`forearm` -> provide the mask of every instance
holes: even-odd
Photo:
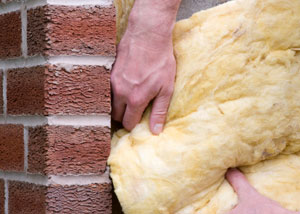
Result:
[[[131,35],[138,38],[152,37],[155,39],[170,37],[175,23],[177,13],[181,0],[136,0],[129,17],[128,27],[127,29]]]

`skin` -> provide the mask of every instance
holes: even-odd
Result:
[[[296,214],[300,212],[296,212],[290,211],[280,206],[280,204],[262,195],[255,190],[247,180],[245,176],[237,169],[229,169],[226,175],[226,178],[233,188],[238,195],[239,201],[238,205],[232,210],[225,214]]]
[[[172,32],[175,22],[176,16],[181,0],[136,0],[129,17],[128,26],[124,35],[117,48],[117,59],[112,71],[111,81],[113,94],[113,107],[112,118],[117,121],[122,122],[124,128],[130,131],[139,123],[144,112],[148,105],[153,102],[152,110],[150,116],[150,129],[153,134],[157,135],[162,132],[173,91],[176,71],[176,62],[173,53],[172,36]],[[239,204],[231,211],[226,214],[296,214],[296,212],[289,211],[283,208],[277,203],[259,194],[248,182],[244,175],[237,170],[228,170],[226,177],[237,193],[239,198]]]
[[[115,65],[113,67],[111,80],[113,93],[113,106],[112,119],[123,123],[124,128],[130,131],[140,122],[142,115],[150,102],[153,102],[152,110],[150,116],[150,129],[152,133],[158,135],[163,129],[171,97],[173,92],[176,70],[176,61],[173,53],[172,36],[172,32],[175,22],[177,11],[181,0],[136,0],[130,15],[127,30],[119,44],[117,50],[118,53]]]

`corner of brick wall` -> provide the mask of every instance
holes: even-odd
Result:
[[[28,161],[28,172],[32,173],[49,174],[61,175],[68,174],[101,174],[105,172],[106,168],[106,163],[110,150],[110,144],[106,143],[110,141],[110,130],[106,127],[83,127],[61,126],[40,126],[29,129],[29,142],[28,146],[29,150]]]
[[[110,88],[110,72],[116,53],[116,30],[115,9],[111,1],[97,2],[97,5],[85,5],[85,0],[78,0],[75,5],[55,0],[50,4],[37,0],[0,0],[0,152],[0,214],[54,214],[63,213],[67,214],[86,213],[108,214],[112,212],[112,187],[106,163],[110,150],[110,135],[111,131],[110,120],[111,105]]]
[[[28,11],[28,52],[30,56],[42,53],[52,56],[55,55],[90,55],[115,56],[116,51],[115,42],[115,28],[111,27],[115,24],[115,7],[110,7],[92,6],[78,7],[46,5],[46,6],[35,8]]]

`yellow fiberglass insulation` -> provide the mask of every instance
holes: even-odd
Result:
[[[206,214],[225,213],[238,203],[238,199],[232,188],[223,177],[228,167],[240,167],[254,187],[262,194],[277,201],[283,206],[291,210],[300,211],[300,0],[235,0],[214,8],[194,14],[191,18],[178,22],[175,27],[173,36],[175,54],[177,62],[177,73],[174,93],[169,110],[166,124],[163,132],[158,136],[151,135],[148,125],[149,109],[140,124],[130,133],[121,130],[114,134],[109,162],[116,193],[126,214]],[[117,0],[119,35],[125,30],[126,18],[134,1]]]

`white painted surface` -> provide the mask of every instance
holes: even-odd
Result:
[[[22,54],[24,58],[27,58],[27,12],[26,7],[24,2],[22,0],[21,11],[21,20],[22,26],[21,24],[22,28],[22,43],[21,45],[22,49]]]
[[[24,171],[27,172],[28,168],[28,148],[29,138],[28,127],[24,127]]]
[[[13,12],[19,10],[21,7],[21,2],[19,1],[14,1],[4,4],[0,4],[0,15],[3,14]]]
[[[0,60],[0,68],[3,69],[10,69],[28,67],[33,67],[46,64],[46,58],[41,56],[33,56],[35,57],[21,58],[10,59],[4,60]]]
[[[60,115],[62,116],[5,116],[0,116],[0,124],[21,124],[27,127],[32,127],[45,125],[66,126],[73,126],[77,127],[86,126],[95,126],[110,127],[111,125],[111,120],[110,115],[87,115],[83,116],[69,115],[64,116]]]
[[[43,6],[48,4],[50,5],[54,5],[71,6],[75,6],[98,5],[104,7],[108,7],[112,5],[113,1],[113,0],[73,0],[28,0],[26,4],[28,9],[31,9],[37,7]]]
[[[94,115],[88,116],[90,115],[82,116],[77,116],[73,115],[75,116],[51,116],[47,117],[48,123],[49,125],[64,126],[99,126],[110,127],[111,122],[110,117],[109,115]]]
[[[4,85],[2,85],[3,87],[3,112],[5,118],[7,114],[7,72],[5,69],[3,72],[3,80],[2,84]]]
[[[66,176],[50,176],[50,178],[48,182],[48,185],[52,184],[67,185],[87,185],[97,183],[110,183],[109,174],[108,169],[104,174],[100,175],[92,175]]]
[[[48,62],[51,64],[58,64],[62,66],[62,67],[68,65],[84,65],[99,66],[103,66],[108,69],[111,69],[115,59],[114,57],[94,56],[53,56],[55,57],[50,57],[48,58]]]
[[[26,5],[27,9],[30,9],[42,6],[47,5],[47,0],[27,0]]]
[[[47,118],[42,116],[11,116],[3,117],[5,116],[0,116],[0,124],[22,124],[25,126],[32,126],[30,127],[45,125],[47,124]]]
[[[34,57],[23,58],[19,58],[3,60],[0,60],[0,69],[10,69],[27,67],[33,67],[47,64],[47,63],[60,66],[64,68],[68,68],[68,69],[74,65],[91,66],[103,66],[107,69],[111,69],[115,59],[114,57],[94,56],[62,56],[46,57],[48,58],[41,56],[32,56]]]
[[[15,181],[18,181],[32,183],[38,185],[47,185],[48,180],[46,176],[35,174],[28,174],[20,172],[6,172],[0,171],[0,179]]]
[[[92,5],[108,6],[112,5],[113,0],[81,0],[83,1],[75,0],[47,0],[47,3],[53,5],[60,5],[75,6]]]
[[[5,197],[4,212],[5,214],[9,214],[8,204],[9,198],[9,194],[8,185],[9,185],[7,180],[5,180],[5,184],[3,185],[5,185],[4,189],[5,187],[4,192]]]
[[[38,185],[42,185],[46,186],[55,184],[60,185],[82,185],[97,184],[110,183],[109,175],[109,171],[107,169],[104,174],[100,175],[76,175],[56,176],[52,175],[48,176],[37,174],[28,174],[21,172],[6,172],[0,171],[0,179],[8,180],[13,181],[17,181],[30,183]]]
[[[25,6],[29,9],[47,5],[47,4],[52,5],[72,6],[94,6],[109,7],[113,4],[113,0],[29,0],[25,2]],[[20,9],[21,7],[21,1],[15,1],[4,4],[0,4],[0,14],[2,14],[16,11]]]

